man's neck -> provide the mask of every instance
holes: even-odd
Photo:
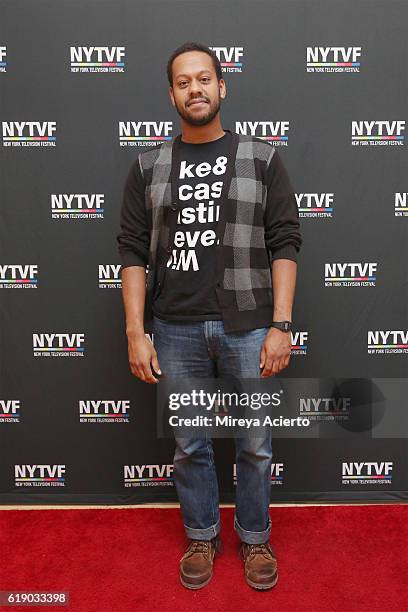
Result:
[[[181,140],[186,143],[197,144],[210,142],[221,138],[225,133],[219,121],[213,124],[215,125],[210,124],[199,126],[193,126],[182,120],[181,129]]]

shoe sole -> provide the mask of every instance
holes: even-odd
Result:
[[[257,590],[266,590],[271,588],[275,586],[278,580],[278,575],[277,573],[274,579],[271,583],[269,583],[262,585],[258,583],[256,583],[252,581],[246,577],[245,578],[248,585]]]
[[[197,584],[186,583],[183,579],[181,575],[180,576],[180,580],[183,586],[189,589],[196,590],[202,588],[207,585],[210,581],[212,577],[212,573],[205,582],[195,585]]]

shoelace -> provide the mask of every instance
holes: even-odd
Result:
[[[251,544],[247,545],[248,556],[254,556],[257,554],[261,554],[266,558],[272,558],[273,556],[272,552],[269,547],[266,543],[261,543],[263,544]]]
[[[192,541],[188,549],[188,552],[196,552],[207,553],[209,548],[209,541],[193,540]]]

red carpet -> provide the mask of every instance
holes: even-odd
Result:
[[[200,591],[188,591],[179,583],[178,564],[186,542],[178,509],[149,509],[13,510],[0,512],[0,590],[64,590],[70,592],[70,608],[57,608],[91,612],[138,612],[162,610],[168,612],[260,611],[299,612],[401,612],[408,607],[408,505],[385,505],[361,506],[274,507],[270,509],[272,524],[271,542],[277,552],[279,567],[279,581],[271,591],[257,592],[245,584],[240,560],[237,555],[239,541],[233,529],[233,508],[221,509],[222,531],[225,552],[216,559],[213,580]],[[3,610],[57,609],[17,607]]]

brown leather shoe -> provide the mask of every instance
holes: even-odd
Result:
[[[240,555],[244,563],[245,578],[247,583],[252,587],[256,589],[265,590],[273,587],[276,583],[278,579],[277,564],[276,556],[269,542],[258,544],[247,544],[242,541],[240,549]]]
[[[221,551],[222,545],[219,536],[217,536],[211,540],[191,540],[183,556],[180,561],[180,576],[181,582],[186,588],[193,589],[198,589],[203,587],[208,584],[212,576],[213,570],[213,562],[215,554]]]

